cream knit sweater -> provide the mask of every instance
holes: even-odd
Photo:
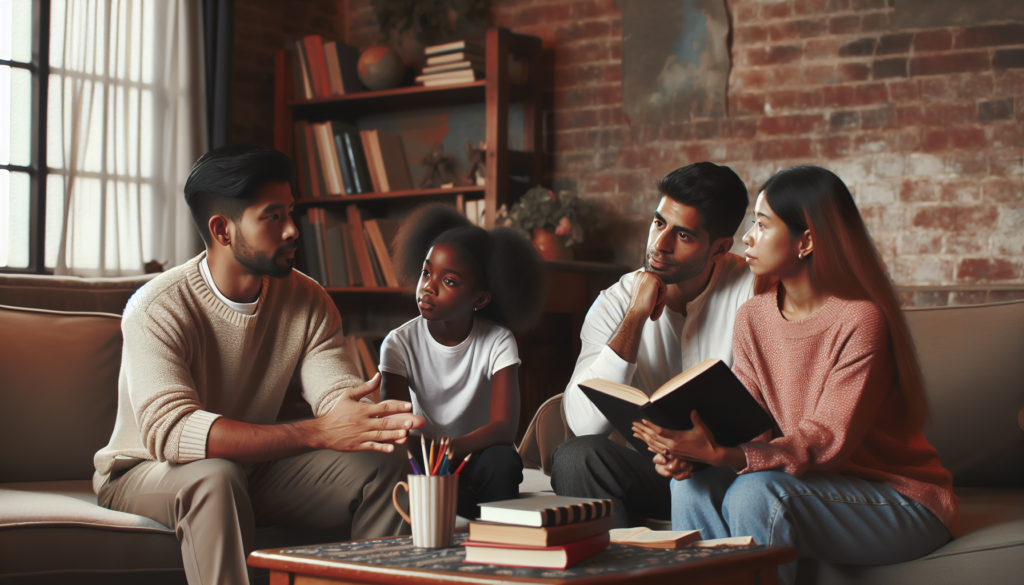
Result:
[[[296,377],[315,415],[322,416],[341,392],[363,383],[345,348],[340,315],[330,298],[318,284],[295,270],[283,280],[264,277],[256,314],[248,316],[235,312],[219,300],[203,279],[198,267],[205,253],[155,278],[132,296],[121,319],[124,342],[118,388],[118,410],[111,441],[95,455],[94,489],[99,490],[117,460],[151,460],[183,463],[205,458],[207,437],[212,423],[220,416],[247,423],[268,424],[275,421],[290,380]]]

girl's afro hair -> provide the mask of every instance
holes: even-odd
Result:
[[[441,204],[429,204],[417,208],[403,221],[393,242],[392,254],[397,275],[403,286],[413,289],[419,280],[424,260],[432,245],[441,244],[450,246],[473,268],[481,288],[491,294],[491,302],[477,313],[518,333],[527,330],[540,318],[547,292],[547,274],[542,261],[532,243],[516,231],[501,226],[488,231],[473,225],[452,207]]]

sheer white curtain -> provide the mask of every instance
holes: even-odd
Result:
[[[207,150],[200,0],[53,0],[52,9],[47,162],[50,168],[47,190],[47,265],[54,266],[56,273],[89,276],[117,276],[143,273],[143,264],[154,259],[177,266],[203,249],[183,199],[182,186],[194,161]]]

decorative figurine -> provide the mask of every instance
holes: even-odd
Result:
[[[443,145],[437,145],[432,147],[430,152],[423,159],[421,164],[429,167],[428,171],[419,187],[421,189],[444,187],[447,184],[454,186],[457,180],[451,170],[453,163],[453,157],[444,155]],[[435,175],[439,178],[439,182],[434,182]]]
[[[467,155],[469,166],[465,179],[467,184],[479,186],[486,186],[486,143],[482,141],[474,148],[467,139],[466,144]]]

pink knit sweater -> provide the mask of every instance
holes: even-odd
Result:
[[[740,474],[775,468],[799,477],[806,471],[838,473],[888,485],[932,511],[955,536],[958,528],[958,498],[953,494],[951,474],[942,467],[937,453],[921,432],[907,427],[891,352],[887,322],[878,308],[870,301],[847,301],[832,296],[820,310],[803,321],[790,322],[781,317],[775,289],[750,299],[737,313],[734,334],[734,372],[756,399],[775,418],[777,428],[742,446],[748,465]]]

